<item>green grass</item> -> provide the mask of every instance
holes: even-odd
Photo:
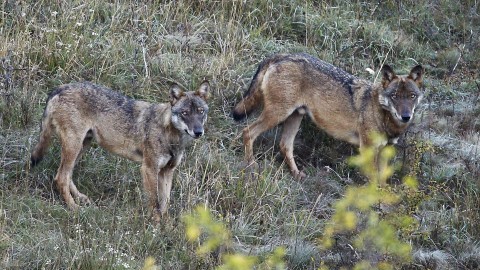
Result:
[[[276,52],[308,52],[363,78],[374,80],[364,69],[371,68],[377,71],[382,63],[391,64],[395,70],[405,72],[418,63],[426,68],[426,94],[415,123],[398,145],[396,160],[404,166],[393,176],[392,183],[411,171],[416,173],[421,192],[399,205],[420,224],[413,232],[397,232],[413,246],[413,261],[401,263],[396,268],[411,269],[475,269],[479,267],[480,211],[479,181],[480,171],[479,105],[480,9],[476,1],[352,1],[302,1],[298,0],[238,1],[159,1],[147,4],[124,1],[7,1],[0,3],[0,239],[1,269],[140,269],[147,257],[152,256],[161,269],[210,269],[220,264],[217,256],[197,257],[196,246],[186,240],[181,215],[192,212],[197,204],[206,204],[234,235],[233,251],[262,256],[281,246],[285,246],[287,267],[291,269],[315,269],[324,264],[332,268],[349,267],[361,260],[379,261],[380,254],[352,249],[352,235],[339,234],[332,249],[322,249],[318,244],[326,223],[333,213],[332,205],[344,195],[347,186],[363,184],[365,180],[357,170],[348,166],[346,159],[357,152],[354,147],[326,135],[305,120],[295,143],[295,153],[309,177],[302,182],[294,181],[283,164],[277,147],[279,128],[264,134],[254,147],[263,171],[258,179],[248,179],[242,168],[243,148],[240,136],[244,123],[234,123],[229,114],[232,107],[246,89],[260,61]],[[159,102],[168,101],[168,81],[174,81],[192,89],[206,77],[212,85],[207,135],[189,147],[175,177],[168,220],[157,227],[149,221],[138,165],[94,147],[86,154],[73,172],[78,188],[94,201],[94,205],[84,207],[77,213],[68,212],[54,185],[53,180],[59,162],[59,145],[53,146],[40,166],[29,172],[24,168],[36,139],[47,93],[62,83],[87,80],[108,86],[135,98]]]

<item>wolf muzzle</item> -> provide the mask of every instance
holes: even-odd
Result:
[[[411,118],[411,115],[409,114],[405,114],[401,116],[402,121],[405,123],[409,122]]]
[[[194,127],[193,131],[194,135],[194,138],[198,138],[202,136],[203,136],[204,132],[204,131],[203,127]]]

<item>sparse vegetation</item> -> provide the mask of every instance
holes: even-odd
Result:
[[[480,119],[480,65],[480,4],[476,1],[409,1],[312,1],[308,0],[224,1],[155,1],[146,3],[126,1],[23,1],[5,0],[0,3],[0,248],[1,269],[152,269],[211,269],[222,265],[216,252],[199,257],[195,246],[185,238],[186,228],[180,217],[192,212],[198,204],[206,205],[231,234],[230,252],[266,259],[277,247],[284,247],[286,269],[350,268],[361,262],[378,263],[389,257],[373,250],[364,251],[354,245],[355,233],[336,233],[331,249],[325,249],[318,243],[335,211],[333,206],[345,196],[349,187],[363,187],[367,181],[358,169],[349,166],[347,159],[356,153],[356,148],[330,138],[305,120],[296,141],[295,154],[308,176],[303,182],[293,181],[276,148],[277,130],[270,131],[256,144],[261,173],[255,180],[245,175],[242,167],[243,149],[239,135],[244,124],[233,123],[229,115],[232,106],[246,88],[259,62],[265,57],[277,52],[309,52],[362,78],[377,79],[363,70],[370,68],[377,71],[382,63],[389,63],[397,70],[405,70],[417,63],[426,67],[425,86],[426,95],[413,126],[400,142],[395,159],[400,168],[389,179],[386,188],[405,198],[397,203],[394,212],[414,219],[417,226],[397,227],[395,237],[411,246],[411,260],[395,260],[394,269],[478,269],[480,265]],[[100,147],[93,147],[80,161],[73,176],[78,188],[94,200],[94,205],[82,207],[78,212],[68,212],[55,189],[53,178],[59,163],[59,144],[54,146],[39,167],[29,172],[25,166],[38,135],[38,127],[47,94],[58,84],[87,80],[108,86],[132,97],[161,102],[168,101],[168,80],[192,88],[206,77],[212,83],[212,94],[207,135],[188,149],[174,181],[169,218],[156,227],[148,218],[138,165],[106,153]],[[400,182],[408,174],[418,179],[418,191],[402,190]],[[391,219],[392,209],[378,206],[371,208],[382,219]]]

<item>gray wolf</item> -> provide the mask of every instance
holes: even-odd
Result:
[[[170,86],[170,102],[157,104],[131,99],[107,88],[89,82],[73,83],[60,86],[48,96],[41,124],[40,138],[31,155],[31,166],[35,166],[45,154],[54,133],[58,135],[61,146],[61,160],[55,180],[58,189],[70,209],[78,209],[75,199],[83,203],[90,203],[90,198],[78,191],[72,179],[73,168],[82,154],[94,140],[103,148],[115,154],[140,163],[144,189],[149,198],[149,208],[155,221],[159,221],[167,211],[174,171],[181,161],[186,145],[191,141],[204,135],[204,125],[207,119],[208,106],[206,101],[210,87],[208,81],[204,81],[197,90],[188,92],[176,84]]]
[[[412,121],[415,109],[423,97],[422,86],[422,77],[425,70],[419,65],[413,67],[408,75],[398,76],[389,65],[384,65],[381,71],[382,79],[380,83],[374,84],[356,77],[339,68],[307,54],[278,54],[265,59],[260,65],[241,101],[234,108],[232,112],[233,118],[238,121],[244,118],[259,107],[264,107],[257,120],[243,129],[243,138],[245,150],[245,163],[254,164],[253,144],[257,136],[283,122],[283,128],[280,144],[280,149],[283,154],[292,174],[297,178],[301,178],[306,175],[298,169],[293,156],[293,143],[304,114],[309,115],[313,122],[327,133],[337,139],[345,141],[362,148],[371,145],[369,134],[373,132],[379,133],[389,140],[384,143],[396,143],[399,136],[404,133]]]

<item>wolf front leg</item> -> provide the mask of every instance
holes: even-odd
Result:
[[[158,184],[160,181],[159,176],[159,172],[165,167],[166,167],[170,159],[170,156],[162,156],[154,160],[148,158],[144,158],[141,168],[142,177],[144,189],[147,194],[149,203],[149,211],[151,212],[152,218],[155,222],[159,222],[161,219],[161,217],[164,213],[161,212],[161,205],[158,200]],[[166,205],[164,211],[166,213]]]
[[[383,162],[381,158],[381,153],[382,149],[386,146],[388,142],[384,135],[377,132],[371,132],[367,132],[361,133],[360,140],[360,150],[359,148],[361,154],[367,151],[373,151],[370,155],[373,154],[372,167],[373,170],[371,175],[368,177],[376,180],[374,181],[380,181],[380,176],[383,169]],[[385,183],[378,182],[379,185],[383,185]],[[368,153],[365,157],[369,157]]]
[[[169,203],[170,199],[170,194],[172,186],[173,176],[175,167],[169,166],[168,165],[159,171],[158,176],[158,184],[159,198],[160,196],[159,202],[159,206],[158,211],[160,215],[160,216],[164,217],[167,213]]]
[[[159,170],[158,177],[158,188],[160,200],[159,207],[158,209],[161,216],[165,216],[167,213],[170,197],[171,191],[174,172],[176,168],[180,163],[183,156],[183,150],[178,151],[172,158],[164,167]]]

